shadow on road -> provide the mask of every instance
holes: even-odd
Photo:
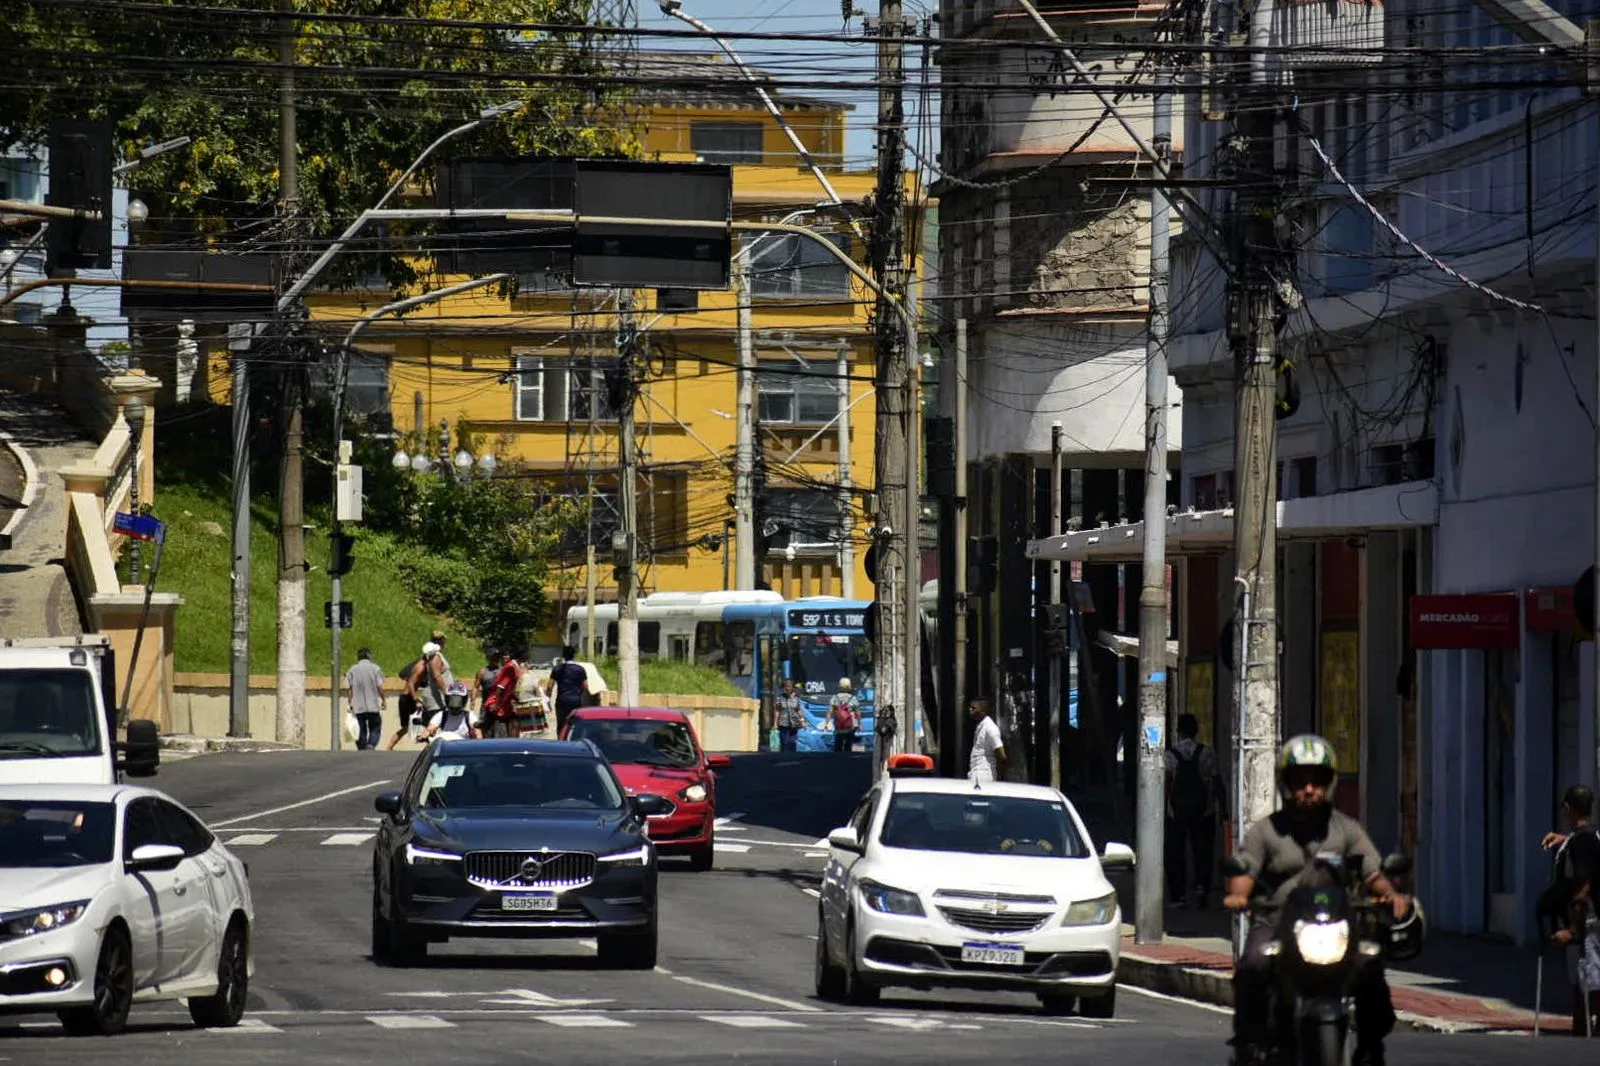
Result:
[[[719,816],[742,812],[741,824],[763,827],[818,839],[847,821],[857,802],[872,783],[873,756],[866,753],[760,753],[734,754],[732,767],[717,774]]]

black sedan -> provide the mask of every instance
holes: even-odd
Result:
[[[424,960],[428,945],[456,937],[523,938],[596,938],[601,964],[625,968],[653,969],[657,955],[657,858],[644,821],[666,802],[655,796],[628,797],[604,757],[592,743],[525,740],[454,740],[434,743],[418,757],[401,791],[377,795],[374,807],[385,816],[375,839],[371,954],[380,964],[411,966]]]

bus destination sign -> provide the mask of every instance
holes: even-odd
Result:
[[[789,626],[797,628],[854,629],[865,629],[866,611],[859,609],[851,610],[789,610],[788,615]]]

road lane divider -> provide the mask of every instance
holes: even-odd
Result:
[[[268,816],[302,808],[335,799],[358,792],[374,789],[381,785],[393,783],[394,778],[385,778],[292,803],[225,820],[207,823],[214,830],[260,819]]]

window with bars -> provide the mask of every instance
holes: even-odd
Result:
[[[756,299],[847,299],[851,296],[851,274],[849,268],[837,257],[809,238],[787,233],[760,233],[745,243],[752,247],[749,269],[751,294]],[[851,247],[848,233],[824,234],[828,241],[848,255]]]

